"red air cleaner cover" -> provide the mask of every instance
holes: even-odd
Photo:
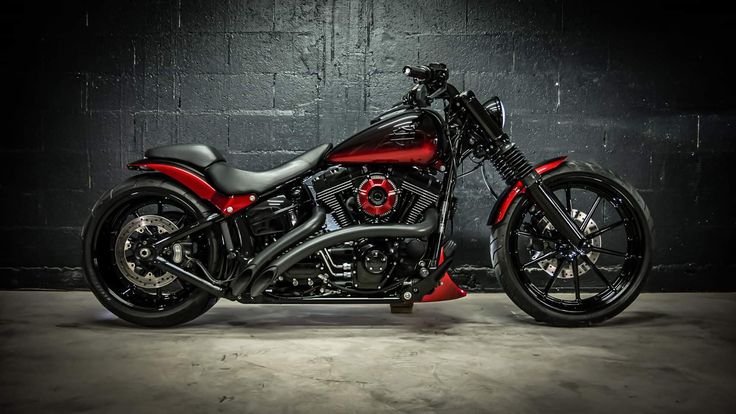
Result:
[[[378,217],[388,214],[396,204],[397,200],[397,191],[395,186],[386,176],[379,174],[372,175],[361,184],[358,190],[358,202],[363,211],[370,216]]]

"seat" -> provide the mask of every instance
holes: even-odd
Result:
[[[193,144],[177,144],[162,146],[150,149],[145,152],[145,158],[163,159],[182,162],[203,170],[216,162],[220,162],[226,160],[217,149],[207,145]]]
[[[256,172],[241,170],[231,167],[224,162],[215,162],[205,170],[205,175],[216,190],[226,195],[248,194],[252,193],[261,194],[316,167],[332,147],[332,144],[323,144],[300,155],[280,166],[270,170]]]

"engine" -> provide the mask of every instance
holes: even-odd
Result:
[[[413,169],[401,170],[369,171],[365,168],[351,169],[341,167],[331,170],[315,179],[313,184],[317,200],[327,207],[339,226],[344,227],[358,223],[385,223],[390,222],[412,224],[418,222],[423,212],[429,207],[437,204],[440,195],[441,185],[432,175],[422,173]]]
[[[413,224],[421,220],[425,209],[438,204],[442,184],[433,176],[412,168],[373,170],[362,168],[336,167],[323,173],[312,180],[313,196],[328,210],[326,232],[357,224],[382,223],[396,223]],[[401,283],[402,277],[414,274],[425,253],[427,245],[427,240],[390,238],[356,240],[322,250],[287,270],[279,279],[273,288],[274,294],[289,296],[297,295],[302,296],[331,294],[341,290],[367,292],[380,290]],[[250,209],[249,220],[251,232],[256,238],[257,250],[266,246],[297,224],[298,201],[280,196],[262,202]]]

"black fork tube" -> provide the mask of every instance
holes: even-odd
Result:
[[[575,247],[581,247],[586,240],[585,236],[572,219],[568,213],[564,211],[559,200],[543,183],[539,174],[534,171],[521,180],[529,196],[534,202],[543,212],[552,225]]]

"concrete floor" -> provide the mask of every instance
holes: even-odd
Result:
[[[416,305],[412,315],[391,315],[385,305],[244,306],[223,301],[203,317],[183,327],[161,330],[142,329],[119,321],[104,310],[88,292],[5,292],[0,293],[0,412],[270,412],[636,412],[731,412],[736,402],[736,294],[644,294],[628,311],[601,327],[576,329],[560,329],[535,324],[501,294],[477,294],[452,302]]]

